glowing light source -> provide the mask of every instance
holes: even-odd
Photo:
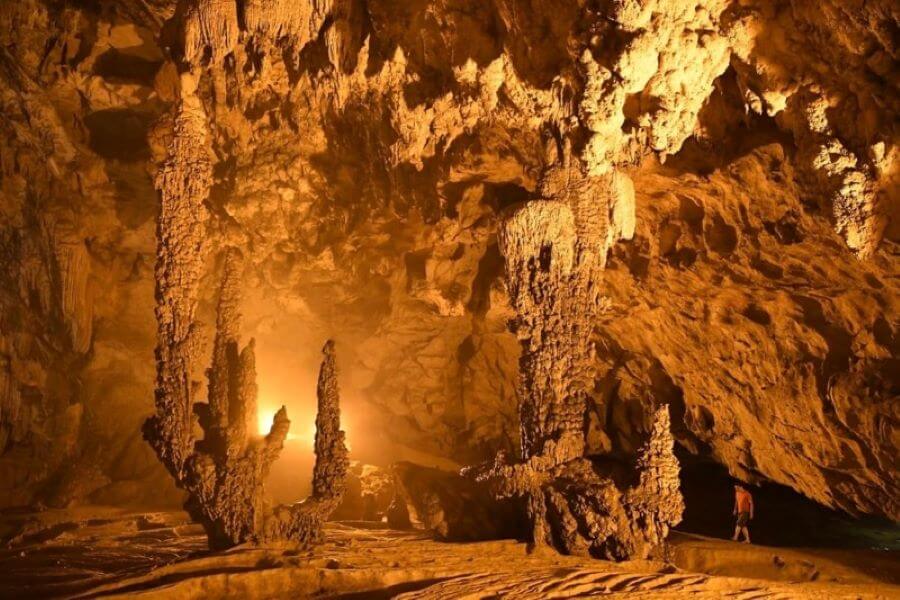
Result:
[[[298,423],[297,419],[291,419],[291,424],[286,440],[301,440],[311,445],[314,444],[316,430],[314,422],[308,425],[304,433],[302,423]],[[270,432],[274,417],[280,407],[273,408],[262,408],[258,409],[258,426],[260,435],[266,436]]]

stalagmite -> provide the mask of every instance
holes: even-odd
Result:
[[[269,434],[264,437],[255,435],[254,428],[257,418],[254,341],[240,349],[240,282],[243,264],[237,250],[227,252],[219,298],[212,364],[207,373],[209,384],[208,403],[194,403],[193,409],[205,434],[204,438],[195,442],[193,452],[186,456],[176,482],[189,493],[185,508],[205,528],[211,548],[226,548],[240,543],[256,541],[284,541],[305,545],[319,540],[324,519],[340,504],[349,461],[340,422],[339,400],[333,342],[329,341],[323,350],[325,356],[319,378],[315,449],[317,458],[314,472],[312,497],[302,503],[269,511],[265,501],[264,482],[272,464],[281,452],[290,426],[284,406],[276,413]]]
[[[900,512],[900,129],[900,2],[896,0],[0,0],[0,597],[197,596],[213,597],[410,596],[434,598],[579,596],[710,597],[747,593],[794,597],[892,596],[897,559],[876,567],[871,543],[895,539]],[[731,543],[730,496],[738,480],[754,495],[753,547]],[[803,554],[785,546],[868,546],[864,555],[840,547]],[[316,418],[310,378],[321,363]],[[354,433],[351,465],[341,419]]]
[[[204,525],[212,548],[222,548],[255,539],[260,531],[265,507],[264,482],[271,466],[280,453],[290,425],[283,407],[275,416],[270,433],[263,438],[256,436],[252,426],[256,421],[256,395],[254,341],[239,349],[240,314],[239,310],[241,265],[240,259],[234,251],[227,255],[224,275],[220,292],[212,365],[208,372],[209,386],[208,403],[193,405],[206,438],[196,443],[195,451],[187,460],[183,484],[190,494],[186,507],[193,517]]]
[[[594,366],[590,335],[600,303],[600,286],[608,248],[628,224],[614,222],[628,213],[621,206],[627,204],[630,187],[619,182],[621,175],[614,171],[598,177],[582,176],[575,166],[548,170],[540,187],[547,199],[528,202],[507,214],[499,232],[500,248],[506,263],[507,287],[517,316],[515,327],[522,349],[519,368],[522,462],[508,465],[502,456],[486,468],[469,470],[479,479],[492,482],[499,496],[524,496],[532,526],[532,543],[550,545],[566,553],[591,554],[616,559],[645,557],[663,541],[669,526],[680,521],[682,507],[666,406],[655,414],[651,439],[638,464],[641,482],[636,489],[626,491],[621,483],[599,473],[590,459],[586,458],[585,420],[594,379]]]
[[[302,502],[287,506],[280,506],[270,515],[265,524],[264,537],[270,540],[287,539],[304,544],[314,543],[321,539],[323,525],[327,518],[340,504],[344,492],[345,480],[349,466],[348,452],[345,442],[345,434],[340,428],[339,394],[333,342],[329,340],[323,348],[324,357],[320,371],[317,390],[318,406],[315,443],[316,459],[313,476],[313,488],[311,496]]]

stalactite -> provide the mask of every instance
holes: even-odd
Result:
[[[208,49],[212,59],[217,60],[230,53],[237,43],[240,32],[236,0],[199,0],[189,5],[183,18],[184,28],[183,34],[184,56],[191,64],[197,64]]]
[[[313,0],[309,2],[297,2],[293,0],[247,0],[243,2],[232,0],[196,0],[185,4],[179,20],[182,25],[182,55],[187,64],[198,65],[208,58],[215,63],[235,50],[243,31],[254,37],[262,47],[286,39],[297,53],[308,43],[316,39],[333,8],[333,0]]]
[[[76,238],[72,239],[68,236],[56,234],[53,238],[53,249],[58,269],[59,287],[59,305],[66,323],[73,350],[82,354],[88,351],[91,343],[93,324],[92,302],[88,283],[91,266],[90,258],[83,240]]]
[[[829,119],[830,106],[828,100],[811,90],[806,89],[791,97],[783,118],[789,123],[798,144],[798,154],[815,190],[830,211],[835,230],[844,240],[850,250],[861,259],[869,258],[878,247],[887,225],[887,212],[884,207],[875,165],[886,165],[885,158],[876,159],[876,145],[870,149],[874,165],[860,158],[841,141]]]
[[[193,447],[191,407],[193,403],[192,375],[197,349],[195,317],[200,280],[207,251],[206,234],[208,211],[204,205],[212,182],[212,169],[208,139],[207,117],[200,99],[195,94],[196,83],[188,73],[181,76],[181,97],[174,108],[170,130],[162,134],[166,154],[155,176],[155,185],[160,195],[160,211],[157,223],[156,304],[157,338],[156,414],[145,423],[144,435],[164,464],[177,480],[181,478],[184,464]],[[167,129],[164,122],[159,129]]]
[[[332,8],[333,0],[314,0],[307,2],[294,2],[290,0],[247,0],[243,5],[244,22],[250,34],[260,34],[276,40],[287,35],[295,39],[295,47],[298,51],[309,41],[315,39]]]

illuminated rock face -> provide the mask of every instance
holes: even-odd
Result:
[[[192,398],[182,352],[204,365],[209,348],[191,326],[214,323],[217,288],[206,248],[239,247],[247,263],[246,309],[259,356],[278,331],[301,325],[341,343],[346,389],[372,419],[363,426],[415,451],[466,465],[521,446],[536,452],[571,420],[564,414],[540,420],[559,398],[587,396],[585,454],[635,453],[649,434],[656,404],[670,404],[673,435],[681,446],[722,463],[741,480],[781,482],[828,506],[900,517],[897,438],[897,189],[896,10],[889,0],[862,2],[743,1],[572,3],[502,0],[483,2],[124,2],[64,5],[22,0],[0,10],[0,157],[0,503],[126,502],[177,493],[137,431],[154,409],[154,387],[165,388],[172,405],[158,419],[180,425],[190,419]],[[497,235],[512,204],[563,201],[572,167],[581,186],[613,179],[633,192],[634,203],[591,200],[629,194],[587,194],[584,206],[608,218],[590,243],[603,270],[596,306],[575,314],[591,331],[553,359],[571,360],[572,391],[550,381],[519,382],[520,342],[506,327],[519,313]],[[173,280],[162,321],[179,344],[156,381],[154,287],[169,274],[156,272],[156,212],[168,220],[181,205],[177,239],[171,261],[185,261],[184,281]],[[543,392],[558,394],[535,405],[533,439],[520,440],[519,400]],[[192,450],[186,440],[172,438],[166,460],[178,467]],[[307,353],[314,374],[319,344],[310,334],[290,350]],[[167,176],[169,193],[158,194],[153,183]],[[547,347],[522,357],[539,363]]]
[[[586,425],[596,373],[592,342],[593,325],[598,314],[606,254],[612,240],[609,231],[623,229],[613,219],[613,207],[624,204],[633,207],[631,188],[618,183],[619,174],[582,178],[574,168],[565,174],[552,173],[541,188],[554,198],[532,201],[509,212],[500,227],[500,246],[506,265],[507,288],[517,315],[514,328],[521,344],[519,417],[521,423],[522,463],[508,465],[500,454],[494,464],[474,471],[478,479],[491,482],[501,497],[520,496],[526,499],[533,543],[550,545],[568,553],[587,553],[612,559],[644,558],[664,540],[669,528],[680,522],[683,504],[678,485],[678,463],[674,455],[667,407],[658,408],[652,422],[652,434],[638,461],[639,485],[626,491],[587,458]]]
[[[269,433],[265,437],[257,436],[257,393],[254,342],[241,349],[239,345],[242,262],[237,251],[227,252],[218,305],[216,329],[211,366],[207,373],[209,382],[207,403],[195,402],[192,396],[167,396],[173,388],[167,362],[161,358],[157,362],[159,377],[166,385],[157,389],[157,415],[145,422],[144,435],[179,486],[187,492],[186,510],[205,527],[211,549],[221,549],[249,541],[285,541],[305,545],[319,541],[325,520],[341,502],[349,463],[344,432],[340,430],[339,396],[333,342],[329,341],[323,349],[325,357],[319,374],[313,490],[308,500],[289,506],[278,506],[272,511],[266,504],[264,483],[273,462],[277,459],[291,426],[284,406],[275,415]],[[192,433],[193,423],[190,413],[184,418],[166,420],[160,417],[170,414],[176,401],[187,401],[205,435],[202,440],[195,440]],[[170,358],[184,348],[160,319],[160,342],[157,356]],[[173,239],[165,222],[160,222],[160,256],[166,256],[166,243]],[[175,277],[159,280],[164,292],[168,281],[184,281],[179,275],[183,263],[175,263],[169,273]],[[182,353],[183,374],[189,378],[194,357],[189,353]],[[186,379],[182,382],[187,390],[194,390],[193,381]],[[158,297],[164,300],[169,296],[162,292]]]

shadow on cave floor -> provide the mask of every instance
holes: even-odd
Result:
[[[755,544],[779,547],[862,549],[900,551],[900,524],[876,517],[855,518],[844,513],[826,508],[785,486],[771,483],[758,486],[747,486],[754,498],[755,516],[750,525],[751,538]],[[734,521],[732,514],[734,480],[722,465],[692,456],[679,447],[677,453],[682,466],[681,481],[686,507],[683,520],[676,530],[724,539],[730,538],[733,533]]]

